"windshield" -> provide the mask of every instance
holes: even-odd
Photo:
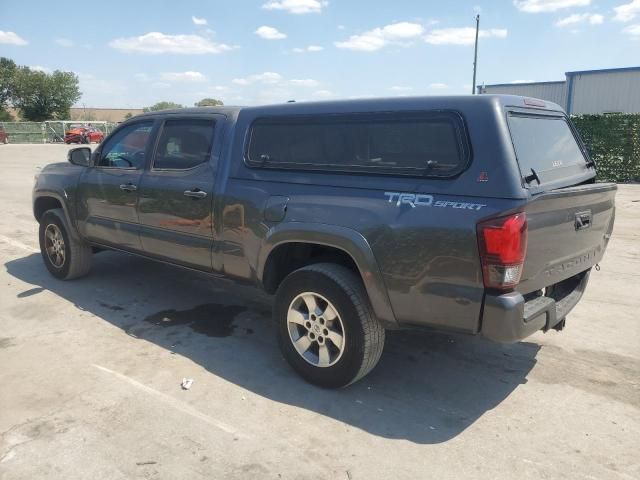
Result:
[[[564,117],[536,116],[528,116],[512,114],[510,118],[510,129],[521,173],[525,178],[535,172],[541,183],[545,183],[576,174],[584,170],[586,159],[569,125]]]

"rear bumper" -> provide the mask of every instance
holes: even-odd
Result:
[[[587,285],[590,271],[588,270],[551,287],[546,296],[540,296],[526,300],[524,296],[516,291],[500,295],[487,294],[485,297],[481,331],[482,335],[494,341],[504,343],[511,343],[519,341],[540,330],[544,331],[562,326],[566,315],[573,309],[580,299]]]

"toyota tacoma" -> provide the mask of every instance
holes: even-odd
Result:
[[[68,162],[47,165],[37,179],[33,194],[33,210],[40,227],[39,240],[45,266],[56,278],[70,280],[89,273],[93,251],[112,249],[206,273],[252,283],[275,297],[273,313],[281,351],[293,368],[308,381],[326,387],[342,387],[360,379],[374,367],[382,354],[386,330],[420,327],[477,334],[499,342],[516,342],[536,332],[563,329],[568,315],[583,294],[593,267],[602,259],[613,228],[616,184],[595,182],[596,166],[566,113],[554,103],[516,96],[476,95],[297,103],[243,108],[229,107],[186,109],[142,114],[123,123],[92,151],[84,146],[69,151]]]

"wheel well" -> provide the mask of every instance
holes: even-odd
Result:
[[[62,208],[62,204],[58,199],[51,197],[40,197],[35,200],[34,209],[34,215],[37,221],[39,221],[44,213],[49,210],[58,208]]]
[[[360,273],[356,264],[352,257],[345,251],[334,247],[318,244],[292,242],[277,246],[270,254],[266,262],[262,279],[262,283],[266,292],[270,294],[274,293],[284,278],[290,273],[305,266],[317,263],[333,263],[338,264],[350,269],[360,277]]]

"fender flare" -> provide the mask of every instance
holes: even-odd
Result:
[[[68,232],[77,240],[79,240],[80,236],[76,229],[75,223],[69,213],[68,208],[68,200],[65,191],[65,196],[60,195],[56,190],[43,190],[34,191],[33,198],[33,214],[37,221],[37,219],[35,207],[38,199],[43,198],[54,198],[61,204],[61,208],[52,209],[56,215],[60,217],[67,227]]]
[[[262,283],[265,266],[271,253],[276,247],[288,243],[310,243],[324,245],[342,250],[352,258],[358,269],[362,279],[375,315],[388,328],[393,328],[398,326],[379,267],[368,242],[360,233],[347,227],[318,223],[294,222],[287,222],[275,226],[268,231],[258,255],[256,272],[258,281]]]

